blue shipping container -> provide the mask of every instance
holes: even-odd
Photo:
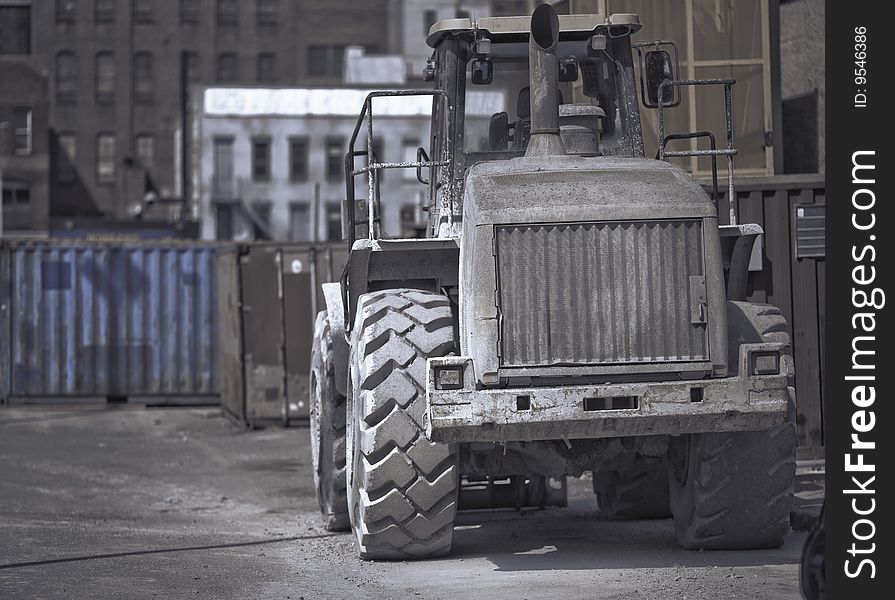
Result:
[[[0,392],[12,397],[107,396],[197,396],[218,394],[217,318],[214,245],[193,243],[106,243],[45,241],[8,243],[0,250],[5,256],[0,265],[9,272],[7,289],[0,289],[0,303],[6,305],[8,342],[0,345],[0,351],[9,352],[0,366],[10,369],[5,391],[0,384]]]

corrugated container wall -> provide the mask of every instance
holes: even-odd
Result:
[[[215,246],[171,243],[135,244],[27,242],[9,244],[5,249],[10,285],[0,292],[0,304],[5,304],[9,320],[8,342],[4,343],[10,376],[6,392],[12,397],[97,396],[201,396],[218,394],[217,321],[215,295]]]

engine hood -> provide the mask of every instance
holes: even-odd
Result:
[[[711,347],[711,359],[702,359],[717,374],[726,371],[726,322],[723,315],[724,301],[723,276],[717,227],[717,211],[709,195],[682,169],[658,160],[565,155],[544,157],[522,157],[510,160],[478,163],[469,168],[464,192],[463,235],[460,246],[461,353],[472,358],[476,379],[483,385],[496,385],[509,371],[501,367],[501,318],[497,269],[499,244],[496,235],[501,226],[580,223],[656,221],[663,220],[698,223],[699,232],[687,252],[701,254],[695,271],[702,279],[693,283],[690,289],[679,290],[684,301],[706,302],[708,306],[706,345]],[[683,277],[674,287],[686,287],[687,278]],[[577,252],[565,245],[563,252]],[[626,285],[622,276],[617,281],[620,286]],[[620,373],[627,367],[618,366]],[[536,277],[531,285],[538,285]]]

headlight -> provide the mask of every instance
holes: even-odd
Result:
[[[443,390],[448,390],[461,389],[464,387],[463,382],[463,365],[456,365],[458,366],[438,367],[434,368],[435,384],[436,389]]]
[[[755,352],[751,354],[751,375],[775,375],[780,373],[780,353],[776,351],[771,352]]]

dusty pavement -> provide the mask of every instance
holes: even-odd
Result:
[[[573,480],[569,508],[540,511],[461,514],[452,557],[420,563],[365,563],[356,558],[349,535],[326,533],[317,522],[306,428],[242,433],[212,409],[56,407],[0,408],[0,598],[257,598],[261,599],[364,598],[388,599],[525,598],[774,599],[798,598],[797,563],[804,533],[791,534],[782,549],[741,553],[683,551],[676,546],[671,521],[612,522],[600,518],[588,482]]]

